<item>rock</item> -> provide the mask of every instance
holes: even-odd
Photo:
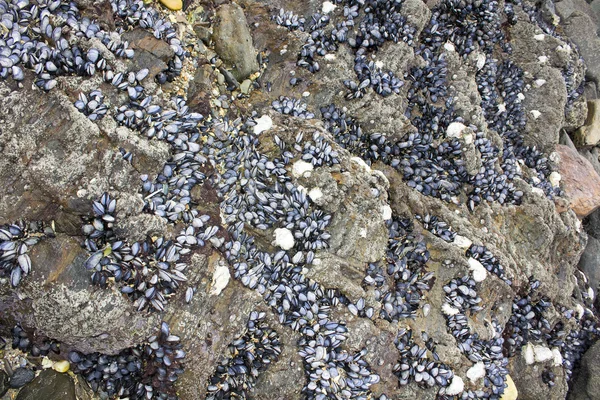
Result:
[[[13,374],[9,380],[9,386],[12,388],[20,388],[24,386],[30,382],[35,378],[35,374],[32,370],[25,368],[20,367],[20,368],[15,369]]]
[[[580,11],[576,10],[570,13],[565,10],[564,13],[569,17],[560,17],[567,20],[564,25],[564,30],[567,36],[578,46],[580,54],[583,58],[587,67],[586,78],[595,82],[597,85],[600,84],[600,38],[596,35],[597,28],[596,24],[590,16]],[[557,4],[557,12],[560,6],[563,2]]]
[[[574,135],[574,141],[577,146],[596,146],[600,141],[600,100],[592,100],[587,102],[587,117],[584,125],[577,130]]]
[[[42,371],[33,381],[20,390],[15,400],[76,400],[74,383],[69,375],[57,372],[50,369],[47,369]]]
[[[8,375],[2,370],[0,370],[0,397],[5,395],[4,394],[10,389]]]
[[[256,51],[253,46],[251,36],[244,12],[241,7],[234,3],[221,5],[216,11],[216,21],[213,30],[213,39],[216,51],[226,64],[232,69],[233,74],[238,81],[242,81],[250,75],[258,70],[258,63],[256,57]]]
[[[585,83],[584,90],[584,95],[587,101],[598,99],[596,82],[589,81]],[[589,111],[589,104],[588,106],[588,113]]]
[[[583,356],[580,368],[577,374],[574,374],[574,380],[572,388],[568,398],[570,400],[596,400],[600,399],[600,376],[600,342],[596,342],[593,346],[588,349]]]
[[[141,29],[135,29],[123,34],[123,38],[129,41],[130,47],[135,50],[133,61],[137,70],[144,68],[149,68],[149,75],[147,79],[153,79],[158,73],[167,69],[169,60],[173,58],[174,52],[167,42],[158,39],[149,31]]]
[[[600,206],[600,176],[595,172],[591,163],[584,158],[575,151],[563,145],[557,145],[556,150],[560,157],[559,171],[562,177],[562,187],[566,194],[570,200],[570,206],[575,212],[580,219],[590,214]]]
[[[588,238],[588,242],[584,252],[582,255],[578,266],[585,274],[588,279],[589,286],[597,293],[600,286],[600,241],[595,237],[590,235]]]

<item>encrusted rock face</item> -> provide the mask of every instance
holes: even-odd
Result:
[[[101,2],[0,2],[0,188],[0,372],[0,393],[21,376],[29,378],[9,391],[10,398],[42,397],[51,385],[60,386],[67,398],[196,399],[250,398],[261,399],[595,399],[595,353],[599,331],[597,310],[600,171],[595,127],[597,37],[591,7],[576,0],[536,5],[520,1],[290,1],[144,2],[140,0],[109,0]]]

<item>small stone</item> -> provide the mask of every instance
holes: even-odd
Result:
[[[485,54],[479,53],[477,56],[477,63],[476,65],[478,70],[481,70],[484,66],[486,62],[486,58]]]
[[[286,228],[277,228],[274,232],[275,239],[274,244],[284,250],[289,250],[293,248],[295,244],[294,236],[290,230]]]
[[[460,235],[456,235],[453,243],[459,247],[466,250],[470,248],[472,244],[471,240],[465,237]]]
[[[181,10],[183,6],[183,4],[182,0],[159,0],[161,4],[162,4],[169,9],[175,11]]]
[[[544,41],[545,37],[545,35],[543,34],[538,34],[534,36],[534,39],[538,41]]]
[[[546,80],[544,79],[538,79],[534,81],[534,83],[536,87],[540,87],[544,85],[546,82]]]
[[[68,371],[70,367],[70,365],[69,361],[65,360],[63,360],[61,361],[55,362],[52,367],[55,371],[62,373],[64,373]]]
[[[31,370],[24,368],[17,368],[14,372],[13,376],[10,378],[9,383],[10,387],[14,388],[18,388],[22,387],[33,380],[35,377],[35,373]]]
[[[506,375],[506,382],[507,386],[504,390],[504,392],[500,398],[500,400],[517,400],[518,396],[518,392],[516,387],[510,375]]]
[[[453,52],[455,51],[455,47],[452,43],[448,42],[447,41],[444,45],[444,49],[449,52]]]
[[[596,146],[600,141],[600,99],[595,99],[587,102],[587,116],[584,125],[582,126],[575,132],[574,139],[575,144],[581,147],[588,146]]]
[[[240,89],[243,94],[247,94],[249,93],[252,82],[251,80],[247,79],[243,81],[240,86]]]
[[[530,111],[534,119],[535,120],[536,120],[541,116],[541,112],[537,110],[532,110]]]
[[[548,61],[548,57],[546,56],[539,56],[538,59],[540,63],[546,63]]]
[[[575,212],[579,218],[583,218],[590,214],[600,206],[600,177],[593,168],[592,164],[575,150],[567,146],[558,144],[556,149],[560,156],[559,171],[561,178],[561,186],[570,201],[570,206]]]

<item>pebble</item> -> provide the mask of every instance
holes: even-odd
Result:
[[[500,400],[517,400],[518,398],[518,392],[516,386],[513,381],[510,375],[506,375],[506,383],[507,387],[504,390],[504,392],[500,398]]]
[[[25,368],[20,367],[16,369],[11,377],[10,376],[9,384],[11,388],[19,388],[24,386],[35,378],[35,374],[32,370]]]
[[[162,4],[169,9],[173,11],[177,11],[182,9],[183,5],[183,4],[182,0],[159,0],[161,4]]]
[[[62,373],[64,373],[68,371],[70,367],[70,365],[69,361],[65,360],[61,360],[63,361],[58,361],[53,364],[52,368],[56,371]]]
[[[240,90],[243,94],[247,94],[249,93],[252,82],[251,80],[247,79],[240,84]]]

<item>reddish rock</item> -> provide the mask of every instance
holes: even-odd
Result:
[[[556,149],[561,158],[559,170],[562,177],[561,182],[562,188],[570,200],[570,206],[575,212],[579,218],[584,218],[595,210],[600,206],[600,177],[593,167],[591,163],[582,156],[575,150],[563,145],[557,145]]]

